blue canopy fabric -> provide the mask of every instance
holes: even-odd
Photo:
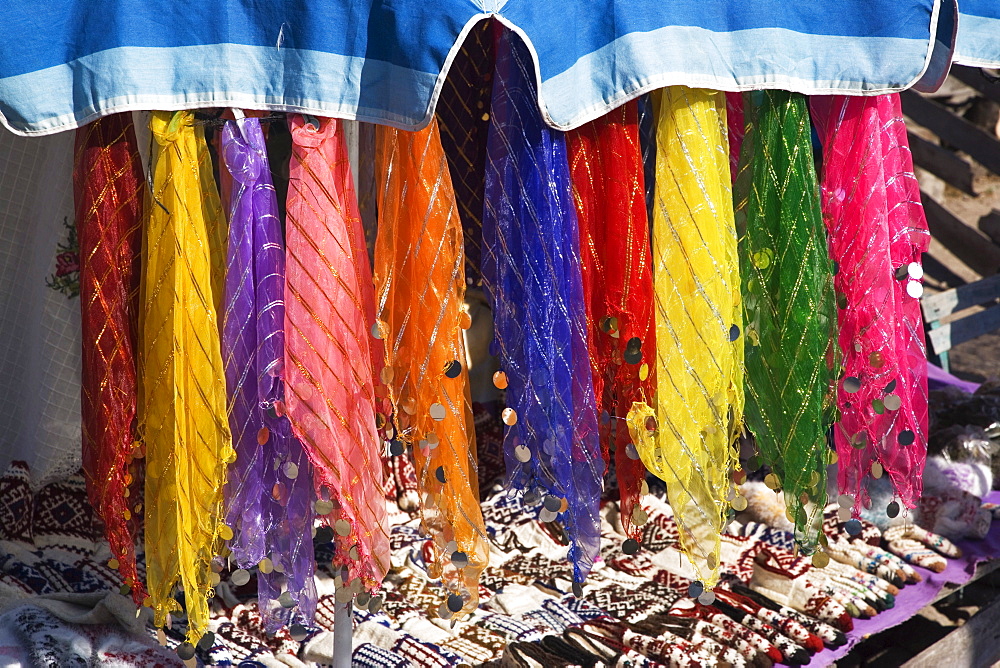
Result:
[[[961,0],[958,36],[954,62],[963,65],[993,68],[1000,68],[1000,0]]]
[[[930,66],[941,0],[433,0],[202,0],[195,2],[156,0],[5,0],[0,35],[0,122],[19,134],[45,134],[70,129],[105,114],[127,110],[197,108],[234,106],[353,118],[414,130],[428,123],[449,65],[474,22],[494,15],[524,39],[535,62],[543,117],[554,128],[571,129],[653,88],[676,84],[731,90],[778,88],[807,93],[875,94],[907,88],[917,82]],[[977,0],[983,7],[997,0]]]

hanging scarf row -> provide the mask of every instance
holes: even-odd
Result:
[[[871,505],[864,480],[888,475],[897,496],[886,512],[916,505],[926,447],[926,363],[918,299],[928,238],[897,96],[813,98],[780,91],[729,94],[674,85],[564,134],[548,127],[540,115],[531,55],[511,31],[480,30],[464,55],[466,76],[476,80],[475,111],[453,90],[446,90],[439,116],[420,132],[350,126],[339,120],[291,115],[287,197],[278,198],[263,122],[240,113],[218,125],[217,162],[224,199],[220,197],[203,123],[188,111],[152,113],[154,165],[147,190],[130,117],[111,115],[79,131],[76,178],[84,337],[84,459],[91,499],[105,524],[114,559],[136,603],[153,607],[158,625],[184,605],[192,644],[208,629],[208,600],[228,562],[234,584],[246,584],[256,569],[260,608],[269,627],[312,619],[315,609],[313,538],[332,542],[338,600],[379,604],[378,589],[390,566],[385,487],[390,458],[409,458],[415,469],[422,530],[434,538],[426,562],[441,584],[443,618],[473,611],[490,545],[481,513],[466,334],[471,324],[465,289],[482,287],[493,311],[496,388],[506,391],[504,455],[509,489],[541,504],[539,519],[563,527],[577,592],[600,554],[600,503],[606,480],[616,480],[626,554],[640,550],[647,469],[665,482],[684,549],[704,591],[718,583],[720,534],[734,513],[744,509],[740,443],[756,442],[748,468],[768,467],[767,485],[783,494],[803,552],[822,551],[827,465],[839,459],[837,484],[856,516]],[[144,512],[146,583],[136,569],[135,542]],[[817,176],[813,128],[822,148]],[[478,52],[496,64],[484,72]]]

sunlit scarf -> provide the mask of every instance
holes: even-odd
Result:
[[[736,229],[734,225],[726,132],[725,99],[722,93],[676,86],[658,92],[655,204],[653,222],[653,272],[655,291],[657,386],[655,421],[646,420],[654,414],[645,404],[635,404],[629,419],[639,452],[647,467],[666,482],[669,499],[678,523],[682,545],[706,588],[718,581],[719,539],[728,510],[727,496],[732,488],[728,472],[738,461],[734,444],[741,428],[743,408],[742,335]]]
[[[279,415],[284,392],[284,242],[260,121],[253,117],[240,122],[228,121],[222,129],[222,154],[226,169],[232,178],[228,252],[222,344],[229,401],[228,413],[237,459],[228,471],[229,483],[226,488],[227,522],[236,534],[229,545],[240,568],[253,568],[266,558],[271,561],[258,573],[258,606],[268,628],[275,629],[293,616],[279,612],[292,608],[275,605],[284,585],[300,616],[310,621],[315,610],[314,562],[312,540],[312,471],[301,445],[293,435],[287,418]]]
[[[824,214],[829,231],[831,253],[839,268],[835,281],[839,305],[839,340],[845,370],[836,390],[841,419],[834,432],[839,458],[838,485],[841,493],[853,495],[855,515],[869,503],[863,480],[883,466],[904,505],[912,508],[920,497],[922,469],[926,453],[927,415],[927,380],[923,330],[919,304],[921,271],[920,254],[927,249],[929,239],[897,94],[871,97],[813,97],[812,109],[824,150],[822,190]]]
[[[448,159],[465,238],[466,279],[469,286],[481,286],[483,188],[492,75],[494,66],[494,46],[493,31],[490,21],[483,21],[473,27],[464,41],[448,71],[436,109],[443,148]]]
[[[384,482],[376,420],[384,421],[376,401],[376,373],[383,365],[383,346],[371,334],[375,319],[374,290],[341,122],[330,119],[315,119],[319,128],[297,116],[291,116],[292,151],[287,207],[287,262],[285,315],[286,345],[286,411],[312,462],[318,498],[316,506],[320,519],[335,529],[335,566],[347,565],[350,580],[370,591],[378,588],[390,564],[384,495]]]
[[[217,303],[221,301],[225,226],[203,130],[194,125],[192,112],[154,112],[150,124],[157,148],[152,197],[143,248],[141,329],[141,397],[140,424],[146,449],[146,552],[150,605],[154,608],[157,626],[165,623],[167,613],[180,607],[169,595],[178,581],[183,585],[189,626],[188,639],[195,643],[206,629],[208,618],[207,596],[212,586],[210,563],[222,539],[232,538],[232,530],[220,522],[226,464],[235,458],[227,422],[224,373],[220,349]]]
[[[598,510],[605,464],[601,455],[588,346],[576,212],[573,204],[564,134],[548,129],[539,113],[532,61],[519,37],[505,30],[498,41],[487,158],[484,221],[483,278],[492,299],[496,333],[494,347],[508,382],[505,451],[509,485],[517,489],[538,490],[553,497],[549,514],[561,513],[571,545],[569,553],[577,583],[586,578],[599,551],[600,536]]]
[[[137,605],[146,597],[144,584],[137,578],[132,508],[141,509],[141,496],[134,496],[132,462],[133,451],[137,385],[135,358],[138,279],[144,180],[131,114],[116,114],[100,119],[77,130],[74,181],[77,231],[80,255],[80,300],[82,312],[82,370],[83,462],[90,502],[103,522],[113,557]]]
[[[740,246],[747,339],[745,349],[747,401],[746,420],[763,461],[772,468],[771,487],[784,489],[790,519],[794,520],[797,541],[808,551],[813,550],[819,537],[826,492],[825,475],[827,460],[826,432],[830,423],[831,341],[834,324],[832,272],[820,210],[806,101],[801,95],[779,91],[763,91],[744,95],[746,127],[736,188],[738,222],[745,230]]]
[[[582,279],[595,398],[602,422],[602,456],[609,462],[608,439],[615,439],[615,467],[621,502],[621,520],[628,536],[638,541],[641,531],[633,517],[646,471],[631,440],[625,419],[634,401],[651,403],[655,386],[655,330],[653,316],[653,289],[648,225],[636,103],[627,103],[603,117],[566,134],[571,176],[579,228]]]
[[[461,610],[468,613],[478,605],[478,578],[488,559],[488,546],[479,502],[474,428],[460,311],[465,290],[463,236],[452,185],[435,120],[425,130],[410,133],[383,126],[376,127],[376,174],[382,185],[378,195],[379,226],[375,254],[375,278],[378,297],[378,332],[386,344],[386,367],[382,372],[395,409],[397,438],[411,445],[420,484],[422,522],[434,540],[430,577],[441,577],[452,596],[461,597]]]

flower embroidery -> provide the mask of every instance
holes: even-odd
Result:
[[[62,293],[68,298],[78,297],[80,292],[79,271],[80,267],[79,250],[75,225],[68,221],[68,217],[64,217],[63,225],[67,231],[65,242],[57,244],[56,265],[55,272],[46,278],[47,287]]]

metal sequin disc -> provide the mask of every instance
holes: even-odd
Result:
[[[539,513],[538,519],[543,523],[549,523],[554,522],[557,518],[557,514],[555,511],[551,511],[545,508],[543,508]]]
[[[323,526],[316,529],[315,540],[318,544],[325,544],[333,541],[333,530],[328,526]]]
[[[178,657],[185,661],[191,659],[195,656],[195,647],[188,642],[184,642],[177,646],[176,651]]]
[[[691,598],[696,598],[700,596],[704,591],[704,586],[702,582],[698,581],[694,581],[689,585],[688,592],[688,596]]]
[[[889,410],[894,411],[898,410],[901,406],[902,401],[899,395],[895,394],[889,394],[884,397],[883,402],[885,406]]]
[[[371,600],[368,605],[369,612],[373,613],[377,613],[381,608],[384,600],[381,595],[375,595]]]
[[[580,598],[583,596],[583,589],[582,584],[578,582],[574,582],[572,585],[572,590],[575,597]]]
[[[506,425],[511,426],[516,425],[518,418],[516,411],[512,408],[508,407],[503,410],[502,415],[502,420]]]
[[[740,327],[734,324],[731,327],[729,331],[729,342],[735,342],[739,338],[740,334]]]
[[[508,380],[506,374],[502,371],[496,371],[493,376],[493,382],[495,387],[502,390],[507,388],[508,384]]]
[[[740,495],[736,495],[731,502],[731,506],[735,511],[740,512],[744,511],[748,506],[748,502],[746,498]]]
[[[891,380],[883,389],[883,393],[888,394],[893,392],[896,388],[897,384],[897,380]]]
[[[213,647],[215,643],[215,635],[212,631],[207,631],[198,642],[196,646],[206,651]]]
[[[268,441],[270,437],[270,432],[269,428],[265,426],[260,429],[257,434],[257,441],[259,445],[265,445]]]
[[[909,430],[904,430],[899,433],[898,437],[898,441],[900,445],[906,446],[914,444],[915,439],[915,435],[913,431]]]
[[[860,521],[856,519],[852,519],[845,523],[845,530],[849,535],[854,536],[859,535],[862,529],[862,526]]]
[[[531,460],[531,452],[529,448],[522,444],[514,447],[514,453],[517,460],[523,463],[525,463]]]
[[[379,322],[375,322],[372,326],[370,331],[373,338],[378,339],[382,339],[383,337],[381,328]]]
[[[851,393],[855,393],[861,390],[861,381],[856,377],[851,376],[844,379],[843,384],[843,388],[846,392]]]
[[[924,272],[921,264],[915,262],[911,262],[907,267],[907,272],[910,278],[917,280],[923,278]]]
[[[291,594],[287,590],[278,596],[278,601],[281,606],[286,609],[294,607],[296,603]]]
[[[452,360],[445,365],[444,373],[446,377],[452,379],[457,378],[461,374],[462,368],[461,363],[457,360]]]
[[[438,481],[443,484],[446,480],[444,466],[438,466],[435,472],[435,476]]]
[[[648,522],[648,514],[641,507],[637,506],[633,509],[632,517],[632,521],[634,525],[638,526],[642,526]]]
[[[441,421],[445,419],[447,413],[446,409],[444,405],[440,403],[435,403],[430,405],[429,411],[430,417],[436,421]]]
[[[314,504],[315,512],[319,515],[326,515],[333,511],[333,506],[332,502],[328,501],[321,500],[317,500]]]
[[[360,592],[355,598],[355,605],[359,608],[366,608],[371,599],[371,595],[366,592]]]
[[[557,512],[561,506],[561,502],[560,498],[554,495],[549,494],[545,496],[543,502],[544,508],[552,512]]]
[[[289,633],[293,640],[297,642],[301,642],[305,639],[308,634],[308,630],[303,625],[299,624],[292,624],[289,628]]]
[[[641,340],[639,337],[632,337],[627,341],[625,350],[623,354],[624,361],[629,364],[636,364],[640,363],[642,359]]]
[[[231,582],[238,586],[246,585],[250,579],[250,573],[244,569],[238,569],[233,571],[230,577]]]
[[[915,299],[920,298],[923,293],[923,286],[920,282],[911,280],[907,283],[906,290],[907,294],[911,297]]]
[[[632,443],[628,443],[625,448],[625,452],[627,457],[631,460],[635,460],[639,459],[639,454],[634,444]]]
[[[447,601],[440,604],[437,612],[440,619],[448,620],[452,618],[453,614],[448,607]]]
[[[397,439],[393,439],[389,445],[389,454],[392,456],[398,456],[402,454],[404,450],[403,442]]]
[[[886,513],[888,517],[893,518],[897,517],[900,511],[900,506],[898,502],[894,501],[887,506]]]
[[[903,280],[907,278],[909,273],[908,270],[908,266],[903,265],[896,268],[894,273],[894,277],[898,280]]]
[[[884,471],[883,466],[877,461],[872,463],[871,468],[871,474],[873,478],[878,479],[882,477]]]
[[[258,564],[258,568],[262,574],[267,574],[271,573],[274,569],[274,565],[271,559],[265,556]]]
[[[842,522],[846,522],[850,520],[852,512],[850,508],[840,507],[842,508],[838,508],[837,513],[838,521]]]
[[[465,602],[461,596],[456,594],[450,594],[447,600],[447,604],[448,608],[451,612],[456,613],[460,611],[463,607]]]
[[[814,567],[819,568],[824,568],[829,565],[830,561],[829,555],[825,552],[817,552],[812,555],[811,561]]]
[[[465,568],[468,564],[468,557],[465,552],[456,550],[452,553],[451,557],[451,561],[453,565],[457,568]]]
[[[335,522],[334,529],[336,533],[340,536],[344,537],[349,535],[351,530],[350,523],[344,519],[340,519]]]
[[[715,602],[716,596],[713,591],[704,591],[698,598],[699,603],[703,605],[711,605]]]
[[[286,477],[290,479],[297,479],[299,471],[298,465],[293,462],[288,461],[283,466],[283,472]]]
[[[624,541],[622,545],[622,551],[627,555],[632,555],[636,554],[639,550],[640,547],[639,542],[631,538]]]
[[[851,495],[841,494],[838,498],[838,505],[842,508],[851,508],[854,504],[854,499]]]

